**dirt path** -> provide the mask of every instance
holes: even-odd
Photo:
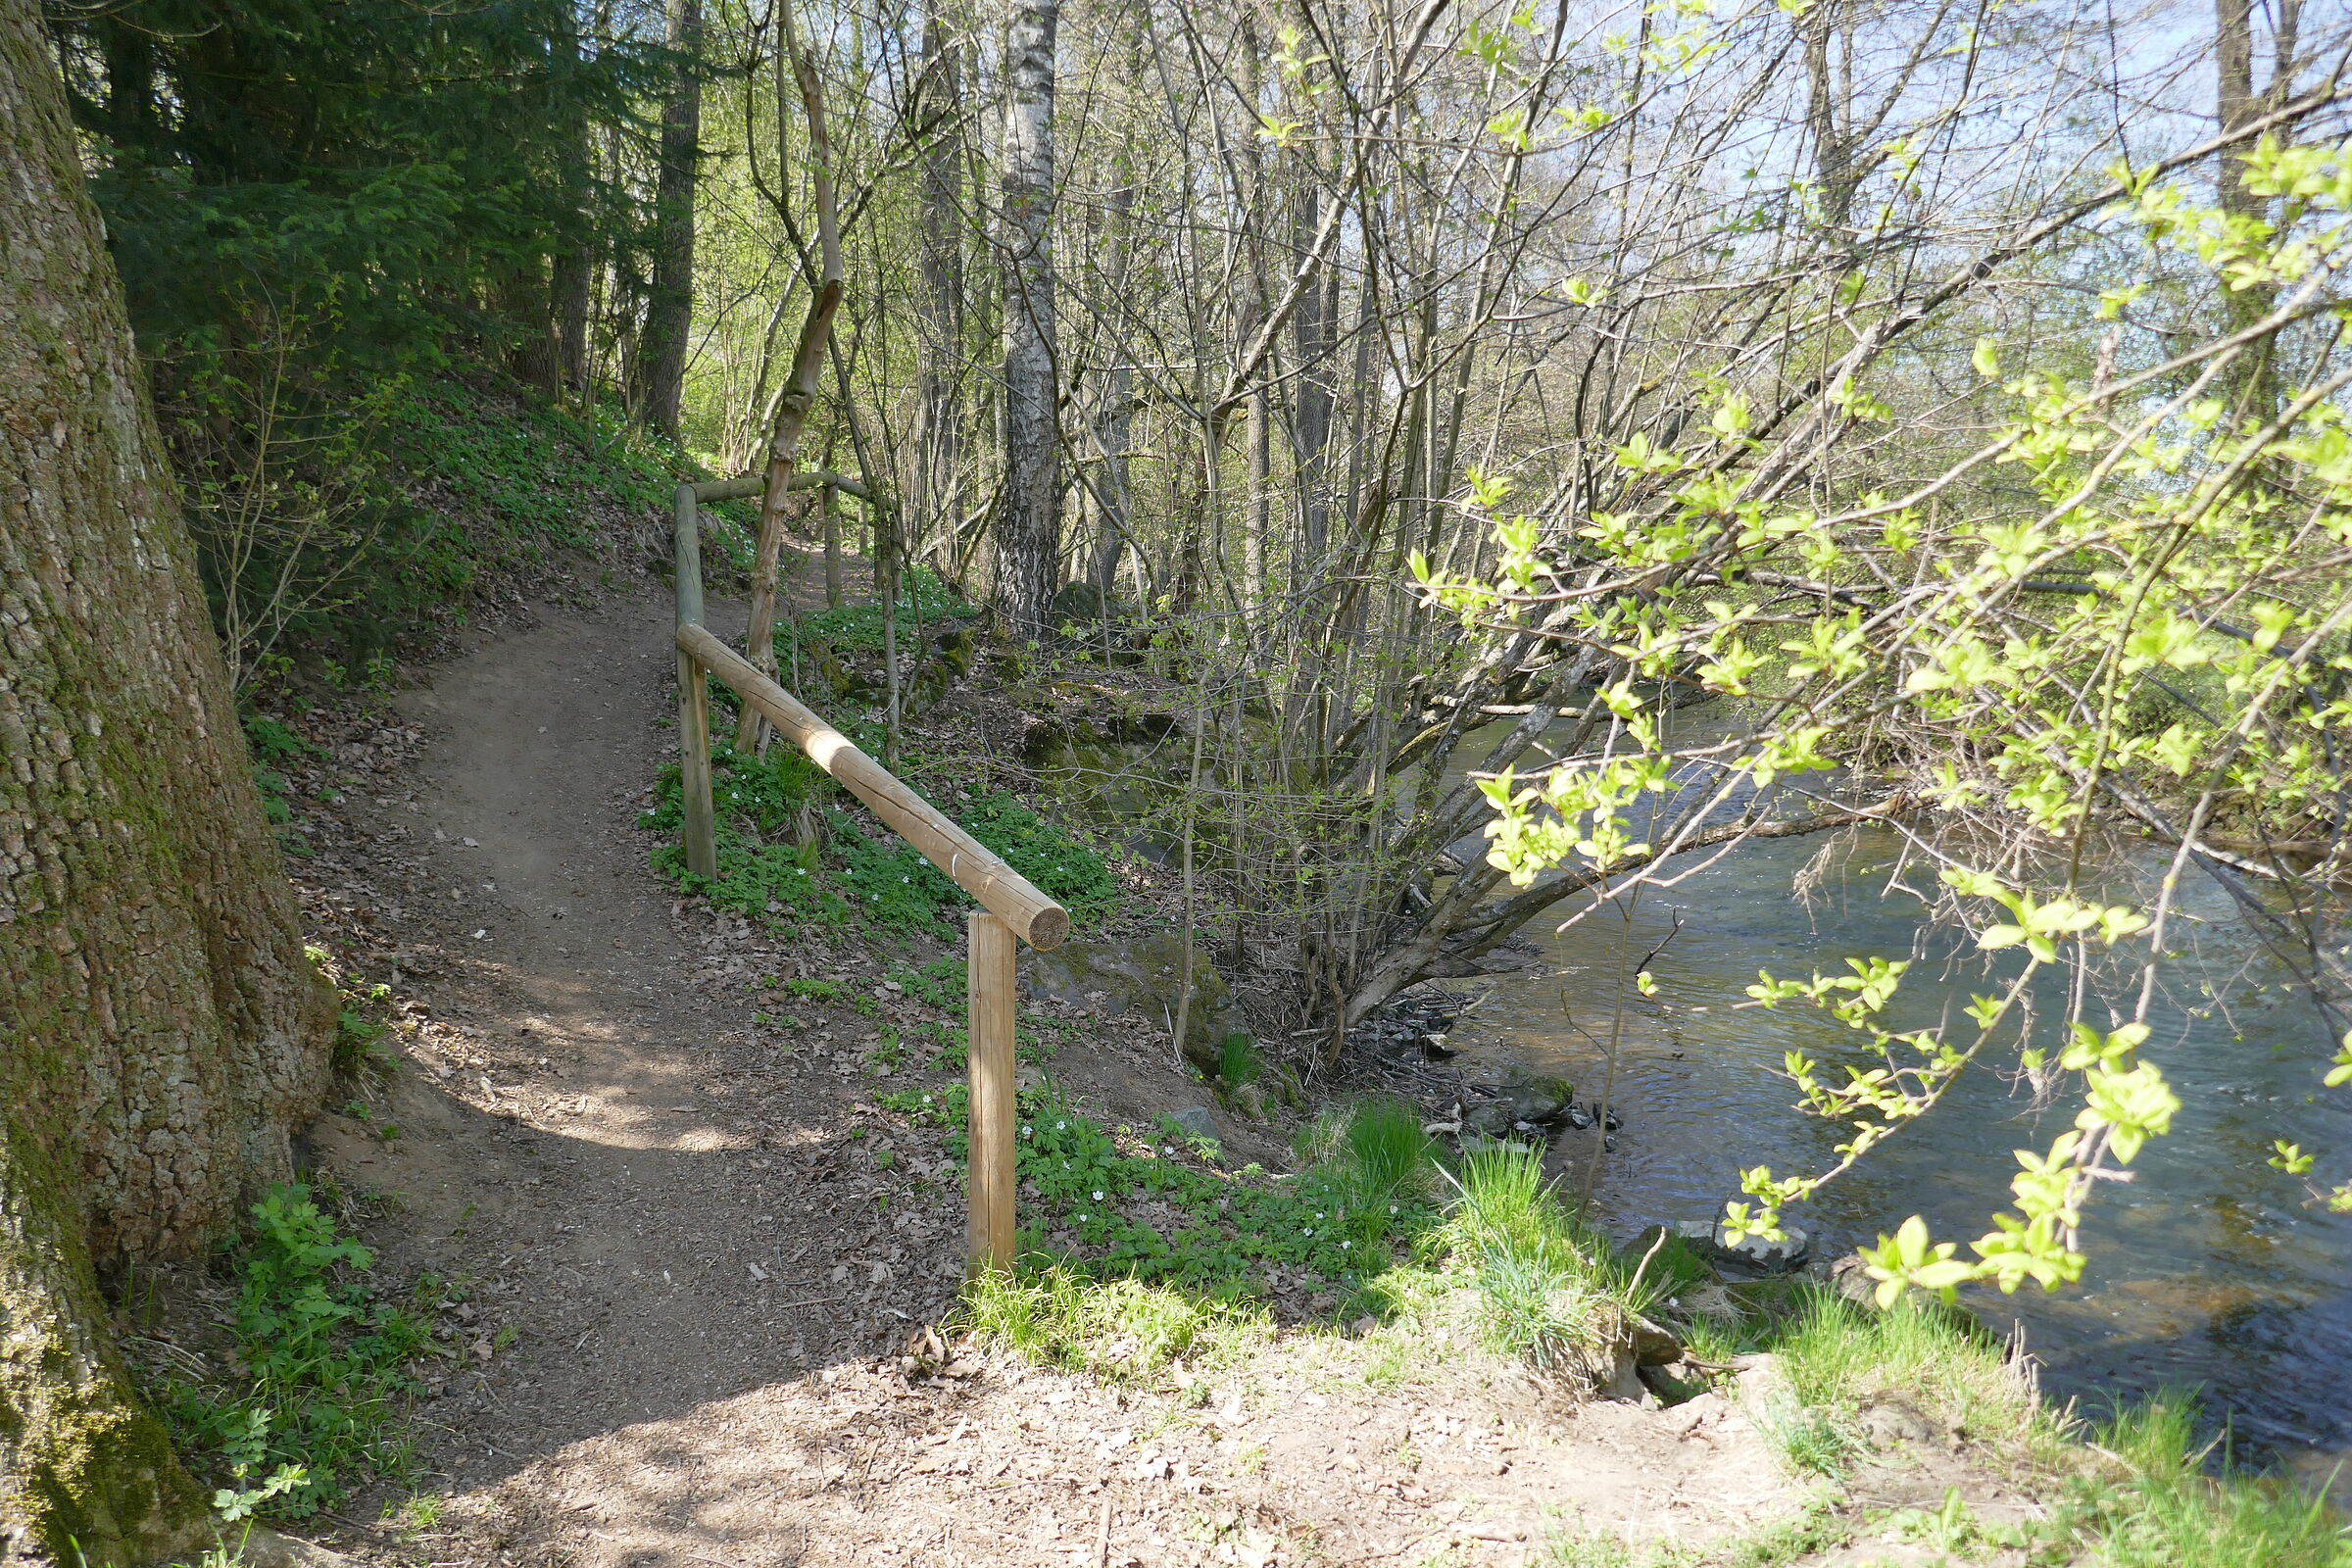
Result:
[[[619,598],[474,642],[397,706],[414,730],[377,735],[376,785],[341,808],[361,857],[326,851],[315,866],[314,918],[349,933],[416,1009],[401,1071],[313,1132],[317,1159],[348,1187],[384,1196],[372,1231],[394,1275],[429,1269],[466,1282],[468,1295],[420,1430],[430,1495],[347,1524],[337,1547],[407,1564],[574,1563],[629,1568],[758,1568],[845,1563],[1526,1562],[1564,1516],[1699,1536],[1785,1504],[1790,1493],[1737,1411],[1561,1405],[1523,1373],[1471,1358],[1422,1366],[1414,1341],[1310,1335],[1238,1367],[1124,1388],[969,1353],[936,1377],[898,1358],[909,1335],[946,1314],[959,1270],[960,1196],[936,1139],[873,1108],[866,1017],[795,1004],[799,1026],[762,1021],[761,976],[806,972],[812,961],[674,898],[646,866],[650,838],[633,825],[670,738],[666,605]],[[1164,1063],[1109,1028],[1055,1071],[1092,1102],[1123,1115],[1189,1091]]]
[[[350,1182],[398,1194],[403,1207],[388,1263],[473,1273],[476,1311],[514,1326],[520,1341],[486,1372],[456,1379],[431,1413],[455,1432],[438,1455],[465,1488],[577,1439],[634,1422],[666,1418],[881,1343],[891,1327],[941,1303],[951,1277],[904,1265],[903,1246],[840,1228],[843,1215],[804,1200],[828,1183],[825,1129],[846,1130],[853,1094],[836,1083],[777,1072],[781,1043],[765,1036],[644,860],[649,840],[631,824],[664,754],[670,683],[664,608],[650,602],[546,620],[465,654],[399,706],[427,731],[414,828],[416,919],[425,925],[402,988],[459,1040],[415,1053],[425,1072],[403,1074],[372,1118],[334,1117],[320,1134],[321,1153]],[[829,1277],[842,1254],[900,1251],[883,1281],[863,1269],[854,1291]],[[764,955],[730,943],[720,965]],[[388,1144],[368,1131],[385,1120],[402,1129]]]

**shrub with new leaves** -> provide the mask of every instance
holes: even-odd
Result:
[[[2157,1064],[2141,1056],[2186,872],[2216,876],[2341,1025],[2345,955],[2298,934],[2339,927],[2348,844],[2339,757],[2352,708],[2352,428],[2348,426],[2345,269],[2352,260],[2352,148],[2265,141],[2234,156],[2246,199],[2208,206],[2181,180],[2124,171],[2084,222],[2092,239],[2133,242],[2143,275],[2097,293],[2093,365],[2005,368],[1989,335],[1968,356],[1977,404],[1999,416],[1990,439],[1925,477],[1863,456],[1835,483],[1813,462],[1833,444],[1883,454],[1940,414],[1880,350],[1895,328],[1856,313],[1854,347],[1810,383],[1724,389],[1711,426],[1620,449],[1617,503],[1586,515],[1501,515],[1507,486],[1474,475],[1478,504],[1493,514],[1494,574],[1452,576],[1415,560],[1424,602],[1497,639],[1541,639],[1606,659],[1595,698],[1607,739],[1534,772],[1488,777],[1490,861],[1524,889],[1543,880],[1618,896],[1755,835],[1845,821],[1896,821],[1939,874],[1943,914],[1971,929],[1992,981],[1958,1023],[1901,1030],[1886,1022],[1908,964],[1875,957],[1842,974],[1758,979],[1755,1003],[1818,1007],[1855,1032],[1862,1059],[1833,1069],[1797,1052],[1785,1064],[1807,1109],[1849,1130],[1829,1169],[1805,1176],[1749,1170],[1732,1229],[1777,1236],[1780,1214],[1936,1103],[1965,1067],[1997,1050],[2080,1111],[2046,1149],[2019,1150],[2012,1207],[1964,1251],[1914,1217],[1864,1254],[1885,1298],[1972,1281],[2052,1288],[2081,1276],[2078,1220],[2094,1181],[2122,1173],[2181,1107]],[[2127,903],[2105,896],[2123,832],[2162,846],[2167,863]],[[1667,720],[1674,703],[1713,693],[1734,716],[1700,734]],[[2062,1017],[2025,1004],[2053,970],[2068,976]],[[2302,1175],[2317,1159],[2282,1141],[2273,1165]],[[2352,1210],[2352,1181],[2312,1197]],[[2352,1035],[2328,1083],[2352,1081]]]

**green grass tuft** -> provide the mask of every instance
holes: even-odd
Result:
[[[1257,1080],[1264,1072],[1264,1063],[1254,1040],[1247,1032],[1235,1031],[1220,1042],[1216,1076],[1227,1089],[1238,1089]]]
[[[2250,1473],[2225,1463],[2215,1468],[2211,1446],[2198,1442],[2192,1401],[2168,1395],[2123,1412],[2093,1430],[2092,1439],[2126,1472],[2120,1477],[2087,1476],[2074,1484],[2059,1523],[2076,1540],[2096,1540],[2101,1568],[2345,1568],[2352,1563],[2352,1526],[2319,1494],[2282,1476]]]
[[[991,1272],[978,1275],[965,1291],[961,1324],[1035,1362],[1119,1379],[1145,1376],[1180,1358],[1202,1369],[1232,1362],[1263,1343],[1272,1331],[1272,1318],[1236,1284],[1207,1293],[1185,1291],[1133,1279],[1099,1280],[1071,1267],[1055,1266],[1015,1275]]]
[[[1360,1102],[1348,1119],[1342,1144],[1351,1184],[1361,1203],[1387,1203],[1403,1194],[1417,1199],[1423,1196],[1437,1165],[1438,1149],[1433,1139],[1424,1132],[1419,1108],[1406,1102],[1389,1097]]]

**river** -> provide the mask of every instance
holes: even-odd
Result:
[[[2160,1064],[2186,1106],[2136,1160],[2132,1184],[2102,1184],[2085,1217],[2085,1278],[2056,1294],[1977,1292],[1969,1299],[1995,1326],[2021,1325],[2048,1392],[2097,1409],[2114,1398],[2193,1386],[2242,1448],[2278,1458],[2324,1482],[2352,1452],[2352,1220],[2311,1205],[2305,1183],[2267,1166],[2275,1138],[2317,1152],[2324,1176],[2352,1149],[2352,1089],[2321,1088],[2333,1042],[2219,890],[2201,880],[2184,885],[2183,959],[2172,966],[2144,1054]],[[1744,1167],[1766,1163],[1781,1175],[1825,1168],[1839,1129],[1798,1113],[1780,1068],[1786,1052],[1801,1047],[1830,1064],[1851,1055],[1857,1036],[1805,1004],[1743,1007],[1760,968],[1788,977],[1840,971],[1849,956],[1917,956],[1891,1022],[1917,1028],[1991,988],[1964,934],[1923,925],[1918,901],[1886,889],[1901,844],[1889,829],[1822,838],[1753,842],[1674,888],[1644,890],[1626,923],[1607,906],[1562,933],[1544,920],[1527,929],[1543,955],[1526,968],[1460,983],[1486,995],[1456,1034],[1470,1063],[1515,1058],[1572,1078],[1582,1099],[1601,1092],[1620,962],[1640,957],[1681,924],[1652,967],[1658,994],[1643,999],[1628,984],[1614,1094],[1624,1130],[1594,1175],[1596,1213],[1614,1232],[1719,1213]],[[1788,1216],[1834,1256],[1921,1212],[1939,1238],[1967,1242],[2007,1200],[2013,1148],[2047,1145],[2079,1108],[2071,1098],[2041,1108],[1995,1064],[1971,1067],[1946,1102]],[[1590,1136],[1569,1135],[1571,1152],[1593,1150]]]

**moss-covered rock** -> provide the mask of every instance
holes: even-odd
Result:
[[[1111,1013],[1138,1013],[1173,1031],[1178,1010],[1188,1011],[1181,1049],[1187,1061],[1207,1076],[1216,1073],[1226,1039],[1235,1034],[1250,1035],[1250,1024],[1208,958],[1204,944],[1193,945],[1189,1009],[1179,1009],[1185,990],[1185,945],[1182,933],[1165,933],[1121,941],[1074,942],[1025,958],[1023,976],[1031,991]]]

